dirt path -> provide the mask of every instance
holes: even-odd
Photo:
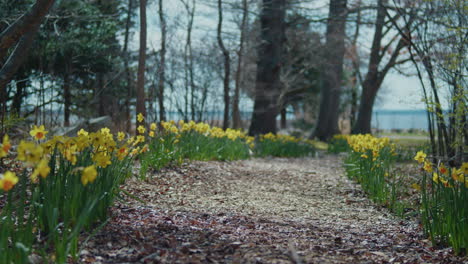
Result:
[[[177,168],[164,170],[145,182],[134,180],[128,182],[126,189],[147,203],[133,201],[120,204],[112,209],[113,216],[108,224],[86,243],[80,255],[81,262],[92,263],[336,263],[468,263],[467,259],[452,256],[449,249],[432,249],[415,222],[399,219],[369,202],[357,186],[345,178],[340,161],[334,155],[320,158],[290,159],[256,159],[232,162],[196,162]]]

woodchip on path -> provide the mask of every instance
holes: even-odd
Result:
[[[80,261],[87,263],[468,263],[466,258],[453,256],[448,249],[434,249],[424,236],[415,219],[405,220],[392,216],[385,208],[380,208],[367,199],[359,187],[344,176],[341,160],[335,156],[292,159],[278,158],[254,159],[231,162],[193,162],[177,168],[165,169],[155,174],[148,181],[128,180],[125,189],[146,203],[135,201],[120,203],[112,209],[112,216],[108,224],[86,243],[80,255]]]

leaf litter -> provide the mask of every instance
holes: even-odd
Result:
[[[145,181],[129,179],[123,189],[139,199],[130,199],[116,204],[111,210],[111,217],[108,223],[88,240],[83,242],[80,257],[80,263],[468,263],[467,257],[454,256],[450,248],[434,248],[423,234],[419,223],[414,219],[402,219],[394,216],[385,209],[377,206],[368,200],[360,187],[346,178],[339,157],[326,155],[322,157],[289,159],[283,158],[252,159],[232,162],[198,161],[172,168],[167,168],[155,173]]]

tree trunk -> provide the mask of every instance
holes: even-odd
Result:
[[[380,86],[377,82],[379,75],[378,67],[381,60],[380,52],[383,33],[383,28],[385,21],[386,10],[384,4],[385,0],[379,0],[373,40],[370,55],[367,75],[362,86],[362,92],[357,120],[352,132],[355,133],[363,133],[361,134],[371,133],[371,123],[373,106],[377,92]]]
[[[127,92],[125,100],[125,118],[126,130],[129,134],[131,131],[131,108],[130,103],[132,96],[132,92],[133,88],[131,74],[129,64],[129,56],[128,47],[130,31],[133,5],[133,0],[128,0],[127,13],[125,28],[124,39],[123,56],[124,60],[125,74],[127,85]]]
[[[329,16],[327,25],[326,40],[326,46],[325,63],[323,71],[324,77],[324,81],[321,90],[321,98],[319,116],[313,136],[323,140],[328,140],[335,134],[339,133],[338,125],[339,109],[341,92],[343,67],[345,48],[345,32],[347,13],[346,5],[348,0],[331,0],[329,10]]]
[[[63,88],[64,108],[64,126],[70,126],[70,116],[71,98],[71,94],[70,79],[71,71],[69,63],[67,63],[63,78]],[[102,91],[99,92],[102,94]]]
[[[160,63],[159,73],[158,88],[158,92],[159,114],[159,121],[166,121],[164,102],[164,95],[165,73],[165,68],[166,46],[166,40],[167,30],[166,21],[164,16],[163,5],[163,0],[159,0],[159,12],[158,10],[160,20],[161,34],[161,40]]]
[[[50,8],[54,3],[54,0],[37,0],[35,4],[31,8],[28,12],[23,15],[7,28],[0,34],[0,61],[4,60],[4,58],[9,50],[22,36],[28,32],[37,30],[36,27],[41,24],[43,18],[48,12]]]
[[[21,106],[23,102],[24,97],[27,96],[27,91],[26,89],[29,83],[29,77],[27,73],[23,70],[19,70],[17,75],[19,80],[16,81],[16,91],[13,97],[13,99],[11,107],[11,111],[19,117],[21,114]]]
[[[248,16],[248,4],[247,0],[242,0],[242,8],[243,12],[241,25],[240,28],[240,37],[239,44],[238,57],[237,68],[235,78],[235,88],[233,100],[232,110],[232,114],[233,128],[237,129],[242,127],[242,122],[239,109],[239,103],[241,80],[242,67],[243,59],[244,45],[246,29],[246,25]]]
[[[222,37],[222,24],[223,20],[222,5],[222,0],[218,0],[218,15],[219,17],[217,31],[217,36],[218,44],[223,54],[224,58],[224,74],[223,78],[224,106],[223,129],[227,129],[229,125],[229,119],[230,93],[229,95],[230,90],[229,86],[230,80],[230,55],[223,42]]]
[[[281,69],[283,48],[285,40],[285,0],[263,0],[263,4],[260,17],[261,25],[261,42],[258,46],[258,58],[256,79],[254,108],[251,120],[251,124],[249,130],[249,135],[257,135],[271,132],[276,133],[277,128],[276,123],[276,119],[278,112],[278,98],[281,89],[280,78],[279,78]]]
[[[146,52],[147,25],[146,22],[146,0],[140,0],[140,41],[139,60],[138,64],[137,85],[137,100],[136,111],[137,115],[141,113],[144,116],[146,116],[145,99],[145,74]],[[136,126],[137,127],[140,125],[144,125],[144,121],[142,122],[138,121],[137,117]],[[138,134],[138,131],[135,132]]]
[[[358,133],[364,134],[371,133],[371,123],[372,117],[373,107],[377,93],[377,87],[380,87],[380,84],[375,80],[369,80],[364,81],[363,86],[362,84],[363,89],[360,101],[359,112],[357,120],[354,128],[353,133],[357,134]]]
[[[388,0],[379,0],[378,5],[374,36],[369,60],[368,71],[362,86],[362,93],[357,120],[352,130],[352,133],[363,133],[361,134],[371,133],[371,125],[373,105],[378,92],[388,71],[398,63],[396,61],[402,48],[406,47],[407,43],[404,37],[400,38],[390,57],[382,70],[379,71],[379,67],[386,52],[390,46],[391,42],[390,42],[382,48],[382,41],[385,35],[389,31],[383,32],[383,28],[385,24],[385,18],[387,13],[386,6]],[[409,31],[414,18],[410,18],[407,22],[405,27],[407,31]]]
[[[21,17],[0,34],[0,61],[3,61],[10,47],[11,47],[18,41],[16,47],[6,61],[1,67],[0,72],[0,98],[1,132],[4,132],[4,122],[7,110],[7,103],[8,97],[7,86],[19,68],[26,58],[29,50],[32,45],[35,36],[45,15],[53,4],[55,0],[38,0],[31,10]]]
[[[281,122],[280,120],[281,129],[286,129],[287,123],[287,113],[286,108],[282,108],[281,111]]]

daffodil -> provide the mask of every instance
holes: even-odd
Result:
[[[89,183],[90,183],[94,182],[97,176],[97,171],[94,165],[90,165],[92,166],[85,167],[82,172],[81,181],[84,186],[85,186]]]
[[[432,163],[428,161],[426,161],[425,160],[424,165],[423,169],[427,172],[429,173],[433,172],[433,170]]]
[[[0,158],[2,158],[8,155],[8,153],[11,147],[11,142],[10,144],[9,138],[7,134],[5,134],[3,138],[2,144],[0,150]]]
[[[426,157],[427,157],[427,153],[426,155],[423,151],[418,151],[415,157],[414,156],[414,160],[418,161],[418,163],[422,163],[424,162]]]
[[[105,140],[104,136],[100,133],[94,132],[89,135],[90,140],[94,147],[98,147],[105,144]]]
[[[140,151],[140,153],[144,153],[148,151],[149,147],[148,149],[148,144],[147,144],[145,145],[144,145]]]
[[[8,191],[10,190],[18,183],[19,179],[14,172],[6,171],[2,176],[0,173],[0,189],[4,191]]]
[[[137,129],[140,134],[144,134],[146,130],[147,129],[143,126],[141,125],[137,127]]]
[[[151,123],[150,126],[150,130],[154,130],[153,131],[157,129],[157,127],[156,123]]]
[[[82,129],[81,129],[77,132],[77,136],[88,136],[89,134],[86,130]]]
[[[93,160],[96,164],[96,165],[100,167],[105,168],[109,165],[111,164],[110,158],[109,154],[108,156],[105,152],[98,152],[93,156]]]
[[[433,179],[432,177],[433,182],[438,183],[439,183],[439,177],[438,173],[433,173]]]
[[[460,168],[461,172],[466,175],[468,175],[468,162],[463,162],[461,167]]]
[[[140,143],[144,143],[145,141],[145,137],[143,135],[140,135],[136,136],[136,138],[135,142],[132,143],[135,145],[136,145]]]
[[[445,167],[443,163],[440,163],[439,167],[438,168],[439,172],[444,175],[446,175],[448,171],[446,167]]]
[[[18,146],[18,151],[17,149],[18,154],[17,159],[21,161],[24,161],[30,163],[36,163],[40,161],[43,155],[43,149],[41,146],[34,144],[36,143],[25,141],[21,141],[19,145]]]
[[[148,136],[153,138],[154,136],[155,138],[155,132],[154,131],[150,131],[148,134]]]
[[[139,121],[140,123],[144,121],[144,115],[141,113],[140,112],[137,116],[138,123]]]
[[[50,172],[51,170],[51,169],[48,164],[48,160],[46,159],[42,159],[38,164],[34,170],[30,177],[33,182],[36,182],[37,178],[39,175],[43,178],[46,178]]]
[[[118,149],[116,155],[119,161],[123,160],[128,154],[128,150],[127,146],[122,146],[122,147]]]
[[[46,132],[44,125],[42,125],[38,127],[35,125],[34,125],[32,130],[30,131],[30,135],[37,140],[41,140],[45,138],[45,137],[48,132],[47,130]]]
[[[110,133],[110,129],[106,127],[102,128],[101,127],[100,132],[104,135],[109,135]]]
[[[118,132],[117,135],[117,139],[119,142],[124,140],[125,138],[125,133],[123,132]]]
[[[465,181],[465,177],[463,172],[462,169],[460,169],[452,168],[451,172],[451,176],[453,180],[460,182],[464,182]]]

